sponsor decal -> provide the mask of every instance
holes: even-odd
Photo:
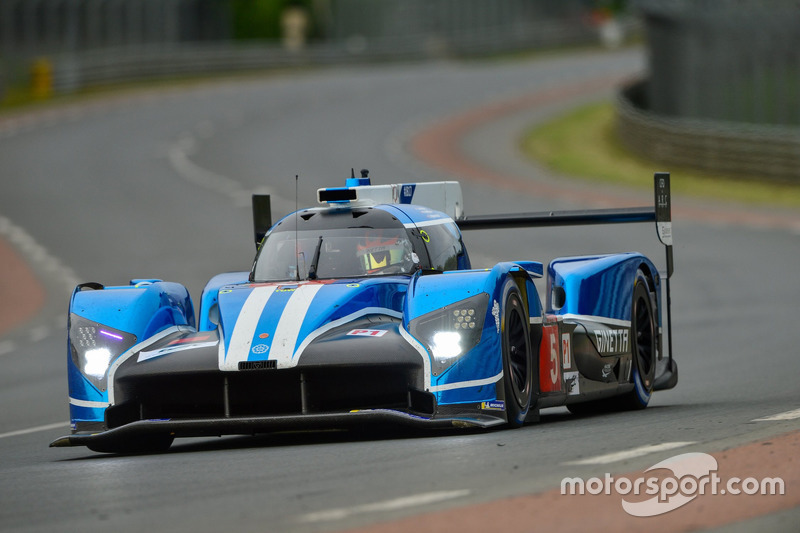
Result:
[[[270,350],[270,346],[266,344],[257,344],[253,346],[252,345],[251,351],[252,353],[257,354],[263,354]]]
[[[629,329],[611,329],[609,330],[594,330],[594,334],[598,351],[602,354],[612,354],[626,352],[629,350]]]
[[[562,336],[562,359],[563,369],[568,369],[572,366],[571,359],[571,337],[569,333],[563,333]]]
[[[278,287],[275,292],[293,292],[297,290],[299,288],[296,286],[290,286],[286,287]]]
[[[267,333],[261,333],[259,336],[260,339],[267,339],[269,336],[269,334]]]
[[[488,410],[505,411],[505,405],[504,401],[500,400],[493,400],[495,401],[482,402],[480,409],[484,410]]]
[[[360,287],[360,284],[356,283],[348,283],[346,286],[346,287],[351,288],[356,288]]]
[[[602,378],[605,379],[609,378],[612,374],[612,366],[610,363],[606,363],[602,369]]]
[[[401,204],[411,204],[415,190],[415,184],[407,184],[402,186],[401,190],[400,201]]]
[[[571,372],[565,372],[564,377],[567,393],[569,395],[580,395],[579,376],[579,371],[573,371]]]
[[[498,335],[500,332],[500,308],[498,302],[495,300],[493,304],[492,310],[491,312],[495,320],[496,328]]]
[[[350,331],[345,335],[353,336],[376,337],[381,337],[387,333],[387,330],[363,329],[354,329]]]

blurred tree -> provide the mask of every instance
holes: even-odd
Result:
[[[230,0],[232,13],[234,38],[239,40],[260,39],[278,40],[282,35],[282,17],[285,10],[291,8],[302,8],[308,13],[312,13],[312,0]],[[313,33],[313,21],[312,19],[309,33]]]

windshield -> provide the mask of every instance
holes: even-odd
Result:
[[[278,281],[321,278],[341,278],[393,274],[412,274],[420,260],[414,252],[405,229],[400,228],[347,228],[273,232],[265,240],[256,263],[253,277],[254,281]]]

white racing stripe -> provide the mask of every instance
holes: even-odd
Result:
[[[197,342],[167,346],[153,351],[141,351],[136,362],[140,362],[176,352],[215,346],[220,341],[214,340],[215,341]]]
[[[439,491],[412,495],[373,503],[341,508],[335,508],[306,514],[300,517],[297,521],[308,523],[334,521],[343,519],[353,515],[391,511],[422,506],[463,497],[470,494],[471,490]]]
[[[606,317],[575,314],[565,314],[563,315],[559,315],[559,318],[563,318],[565,320],[575,320],[579,321],[583,320],[624,327],[631,327],[631,320],[626,320],[614,319]]]
[[[248,359],[254,334],[264,309],[269,299],[276,290],[276,286],[255,287],[247,298],[240,312],[233,331],[226,358],[220,365],[220,370],[238,370],[238,363]]]
[[[323,285],[319,284],[306,284],[297,288],[290,298],[278,322],[273,340],[270,349],[270,359],[275,359],[278,369],[293,366],[293,358],[300,330],[304,322],[312,301]]]
[[[753,422],[768,421],[783,421],[792,420],[800,418],[800,409],[796,409],[794,410],[780,413],[752,420]]]
[[[109,407],[109,402],[105,401],[106,402],[91,401],[78,399],[69,397],[69,404],[74,405],[79,407],[90,408],[105,408]]]
[[[564,465],[601,465],[613,463],[654,453],[692,445],[695,441],[687,441],[683,442],[669,442],[653,445],[648,445],[608,454],[562,463]]]
[[[0,434],[0,439],[5,438],[24,435],[34,433],[69,427],[69,422],[58,422],[60,423],[55,423],[14,431]]]
[[[440,225],[449,223],[453,223],[452,219],[448,218],[439,218],[437,219],[428,220],[422,221],[409,223],[405,223],[404,227],[412,229],[417,228],[427,227],[435,225]]]

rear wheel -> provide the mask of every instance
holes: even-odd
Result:
[[[644,409],[648,404],[652,393],[655,372],[657,352],[657,329],[656,314],[647,279],[642,272],[638,271],[634,286],[631,311],[632,359],[631,381],[634,385],[633,389],[623,395],[605,399],[568,405],[569,412],[580,415],[622,410],[633,410]]]
[[[633,294],[631,331],[633,336],[632,354],[632,374],[631,379],[634,386],[633,390],[620,398],[621,407],[627,409],[644,409],[649,403],[652,393],[656,367],[657,347],[657,328],[656,315],[653,302],[646,278],[640,271],[635,282]]]
[[[522,305],[518,289],[514,286],[506,295],[502,329],[503,374],[506,410],[509,426],[515,428],[523,425],[531,407],[532,398],[534,394],[533,385],[533,369],[527,315]]]

